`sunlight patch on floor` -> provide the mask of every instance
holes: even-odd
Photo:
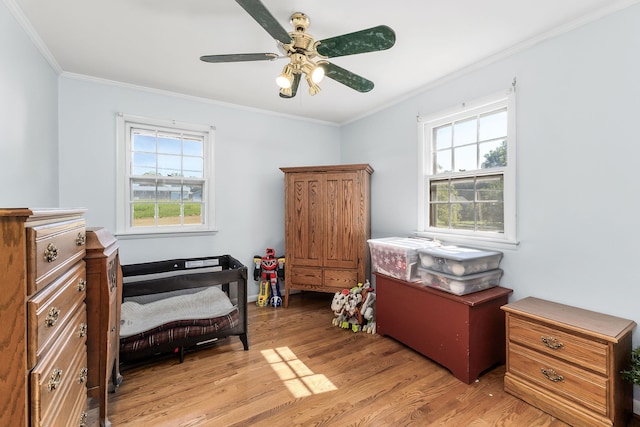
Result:
[[[261,351],[262,355],[270,365],[274,371],[293,395],[296,398],[304,397],[336,390],[338,390],[325,375],[320,374],[316,374],[301,361],[297,357],[288,347],[280,347],[278,348],[265,350]]]

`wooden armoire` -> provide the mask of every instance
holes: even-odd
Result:
[[[342,165],[281,168],[285,175],[285,273],[284,306],[288,307],[290,290],[302,290],[334,293],[355,286],[367,278],[369,253],[367,240],[370,236],[370,179],[373,169],[367,164]]]

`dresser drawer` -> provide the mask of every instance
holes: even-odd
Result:
[[[600,414],[607,415],[607,401],[609,382],[607,378],[564,362],[560,360],[510,342],[509,347],[509,372],[541,387],[547,390],[549,395],[556,395],[579,402],[583,405]]]
[[[530,320],[511,315],[509,319],[508,339],[539,351],[562,359],[606,375],[607,363],[607,354],[608,348],[607,344],[596,341],[592,338],[588,339]]]
[[[27,250],[29,267],[27,271],[27,294],[31,295],[42,289],[66,269],[84,257],[86,241],[85,220],[71,220],[27,228]]]
[[[73,381],[68,381],[65,388],[60,390],[60,394],[64,396],[60,402],[56,400],[50,409],[49,413],[41,414],[36,412],[32,420],[37,424],[31,424],[46,427],[80,427],[84,418],[85,422],[83,427],[87,427],[86,418],[82,416],[83,411],[86,415],[87,407],[86,374],[87,359],[85,353],[79,352],[74,359],[69,370],[69,375],[72,376]]]
[[[87,364],[86,341],[85,335],[80,338],[75,326],[82,322],[86,322],[86,309],[83,303],[50,350],[42,359],[31,372],[30,377],[31,408],[32,425],[49,425],[45,421],[54,419],[63,402],[67,401],[69,397],[82,390],[86,393],[86,368]],[[85,368],[83,380],[82,373]]]
[[[85,269],[85,262],[81,261],[43,290],[30,299],[27,304],[28,314],[27,331],[29,343],[27,356],[29,369],[33,368],[53,344],[56,338],[65,327],[71,317],[84,302],[86,292]],[[81,321],[86,329],[86,320]],[[76,325],[77,329],[82,325]]]

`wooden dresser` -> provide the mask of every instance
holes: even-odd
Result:
[[[476,380],[481,373],[494,366],[503,363],[505,359],[505,335],[504,322],[505,314],[499,308],[508,302],[512,289],[496,287],[482,291],[459,296],[425,286],[420,282],[408,282],[375,272],[376,316],[377,333],[394,338],[449,369],[456,378],[468,384]]]
[[[632,384],[621,377],[620,371],[629,368],[632,344],[632,331],[636,324],[629,320],[530,297],[503,306],[506,315],[507,345],[507,363],[504,384],[506,391],[574,426],[625,426],[632,412]]]
[[[0,209],[0,253],[3,259],[0,265],[0,325],[0,395],[0,426],[85,426],[87,418],[87,353],[86,349],[87,319],[85,304],[86,282],[84,257],[86,240],[84,215],[85,209]]]
[[[285,276],[284,307],[288,306],[289,293],[292,289],[334,293],[364,282],[367,277],[368,261],[367,240],[370,236],[370,176],[374,169],[366,164],[280,168],[285,174]]]
[[[119,371],[119,348],[120,310],[122,298],[122,275],[119,259],[119,247],[116,238],[104,228],[87,228],[86,258],[85,256],[87,276],[87,303],[89,334],[87,340],[89,373],[87,385],[89,397],[98,400],[100,423],[101,427],[107,427],[111,425],[108,419],[107,398],[109,389],[114,390],[122,380]]]

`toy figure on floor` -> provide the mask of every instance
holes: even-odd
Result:
[[[254,280],[259,281],[259,294],[256,304],[261,307],[269,306],[278,307],[282,305],[282,301],[279,283],[279,279],[284,279],[284,269],[285,257],[276,257],[274,249],[267,247],[265,256],[254,256]]]

